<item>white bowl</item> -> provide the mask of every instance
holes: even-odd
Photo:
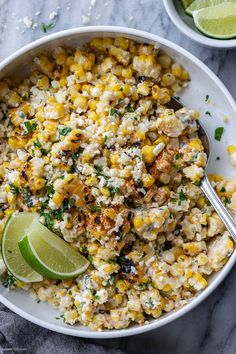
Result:
[[[236,47],[236,39],[221,40],[208,37],[203,34],[196,28],[192,17],[188,16],[185,12],[181,4],[180,0],[163,0],[164,5],[167,12],[170,18],[177,28],[184,34],[193,40],[206,46],[214,47],[223,49],[224,48],[232,49]]]
[[[21,76],[29,72],[30,66],[34,57],[43,51],[47,51],[58,45],[74,47],[82,44],[88,41],[92,38],[100,36],[124,36],[140,42],[152,43],[158,45],[189,71],[191,78],[190,86],[181,95],[181,100],[190,107],[201,110],[203,114],[203,121],[212,139],[213,148],[212,161],[209,166],[210,172],[219,173],[223,171],[226,176],[234,176],[235,170],[230,164],[227,157],[226,149],[226,145],[235,142],[236,121],[233,116],[236,116],[236,105],[233,98],[225,87],[212,71],[211,71],[199,60],[182,48],[162,38],[155,35],[133,29],[118,27],[100,27],[76,28],[53,34],[36,41],[26,46],[10,56],[0,64],[0,78],[10,75]],[[57,332],[75,336],[94,338],[112,338],[133,335],[148,331],[162,326],[180,317],[192,309],[207,297],[220,283],[226,276],[236,261],[236,252],[234,252],[227,263],[221,271],[213,275],[210,280],[207,288],[182,309],[165,315],[159,319],[153,320],[149,323],[141,326],[135,325],[127,329],[98,332],[94,332],[87,328],[80,325],[72,326],[64,324],[62,320],[57,320],[58,312],[49,305],[45,303],[37,303],[31,298],[29,294],[22,290],[8,291],[0,284],[0,301],[9,308],[24,318],[34,323]],[[214,141],[214,131],[217,126],[223,126],[223,115],[229,116],[229,121],[221,142]],[[205,95],[209,95],[211,103],[205,103]],[[205,111],[211,111],[212,118],[204,114]],[[218,156],[222,157],[219,161],[215,159]]]

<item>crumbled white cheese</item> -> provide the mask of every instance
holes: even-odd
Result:
[[[90,23],[90,17],[86,16],[87,15],[82,15],[82,24],[86,24]]]
[[[27,16],[26,15],[23,19],[23,21],[24,25],[28,28],[31,28],[33,24],[33,23],[32,19]]]
[[[55,19],[58,15],[58,12],[54,11],[52,11],[49,15],[49,19],[51,20]]]

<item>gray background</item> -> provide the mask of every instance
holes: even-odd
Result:
[[[192,42],[178,31],[170,21],[165,11],[161,0],[97,0],[95,6],[90,9],[90,0],[46,0],[0,0],[0,61],[19,48],[28,43],[45,35],[40,29],[40,23],[56,22],[56,26],[47,33],[50,33],[83,25],[81,17],[89,15],[90,22],[86,25],[116,25],[132,27],[154,33],[169,39],[185,48],[198,57],[218,75],[236,98],[236,50],[220,50],[207,48]],[[232,270],[230,274],[217,290],[202,304],[182,318],[162,328],[145,334],[127,338],[110,340],[85,340],[85,342],[104,345],[111,348],[119,348],[129,353],[190,354],[232,354],[236,352],[236,270]],[[39,25],[34,30],[27,28],[22,21],[26,15]],[[59,12],[56,20],[50,21],[49,14],[53,11]],[[34,15],[40,10],[40,16]]]

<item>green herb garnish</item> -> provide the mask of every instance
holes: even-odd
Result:
[[[120,188],[116,187],[110,187],[109,190],[111,198],[114,199],[115,195],[120,192]]]
[[[125,108],[128,112],[134,112],[134,108],[130,106],[132,105],[128,104]]]
[[[65,136],[70,132],[72,131],[72,128],[68,127],[64,127],[64,128],[59,129],[59,134],[63,136]]]
[[[211,117],[212,116],[211,113],[212,112],[206,111],[205,114]]]
[[[54,23],[44,24],[46,23],[41,23],[40,28],[42,32],[47,33],[47,31],[55,27],[56,24]]]
[[[35,143],[33,143],[35,147],[41,148],[42,146],[38,139],[38,138],[33,142]]]
[[[224,193],[226,190],[224,186],[223,186],[220,191],[220,192]]]
[[[15,195],[18,195],[20,192],[19,186],[18,188],[17,186],[13,184],[9,184],[11,193]]]
[[[220,141],[223,133],[224,131],[224,127],[218,127],[217,129],[216,127],[215,134],[215,140]]]
[[[2,278],[2,284],[5,288],[9,288],[10,289],[13,285],[13,287],[16,286],[16,279],[13,275],[9,273],[3,280]]]
[[[205,97],[205,101],[206,103],[209,99],[209,97],[208,93]]]
[[[181,188],[181,191],[179,193],[179,199],[180,201],[184,201],[188,199],[187,198],[185,194]]]
[[[37,129],[37,125],[36,123],[32,123],[29,121],[25,121],[27,122],[24,122],[25,127],[27,131],[27,134],[33,132]]]
[[[91,211],[94,212],[101,212],[101,205],[91,205],[90,208]]]
[[[120,111],[114,108],[111,108],[110,110],[110,114],[111,116],[116,115],[122,116],[120,115],[122,115]]]

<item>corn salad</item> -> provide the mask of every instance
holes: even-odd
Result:
[[[48,56],[42,55],[34,59],[34,67],[31,75],[19,83],[7,79],[0,82],[0,162],[0,225],[1,231],[8,216],[19,211],[39,212],[41,222],[64,239],[90,260],[91,264],[87,271],[76,279],[57,281],[47,279],[29,286],[17,281],[15,286],[27,289],[36,300],[47,301],[62,313],[65,322],[71,325],[79,323],[97,330],[126,328],[133,323],[141,324],[185,305],[202,290],[207,287],[209,275],[221,269],[234,249],[234,244],[220,219],[202,193],[200,187],[207,158],[201,141],[198,136],[197,113],[186,108],[175,112],[166,106],[172,96],[179,93],[188,83],[189,75],[181,66],[156,47],[146,44],[140,44],[125,38],[96,38],[82,48],[74,50],[58,47]],[[236,180],[224,181],[218,176],[211,176],[212,183],[221,197],[232,209],[236,209]]]

